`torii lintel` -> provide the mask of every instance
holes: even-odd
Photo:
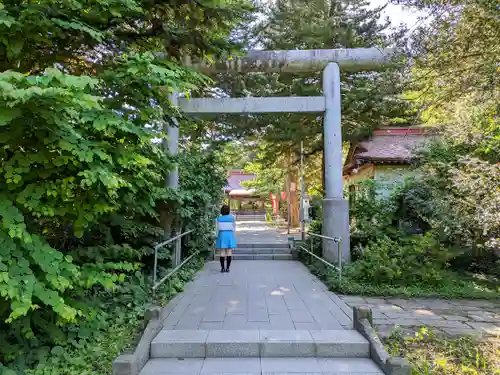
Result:
[[[329,62],[336,62],[342,71],[347,71],[351,72],[367,70],[378,70],[388,66],[396,54],[395,48],[356,48],[354,49],[328,49],[306,50],[276,50],[272,51],[258,50],[251,50],[244,56],[234,56],[222,61],[209,62],[205,60],[201,61],[193,61],[190,56],[184,56],[184,64],[205,73],[232,72],[311,72],[323,70]]]

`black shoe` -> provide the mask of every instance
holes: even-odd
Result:
[[[225,269],[220,269],[222,270],[219,272],[223,273],[227,271]]]
[[[226,267],[225,272],[229,273],[227,272],[230,272],[229,268],[227,268]]]

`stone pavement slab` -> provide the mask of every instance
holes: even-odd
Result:
[[[148,362],[139,375],[383,375],[382,371],[369,359],[334,359],[312,358],[234,358],[181,359],[174,358],[170,359],[153,359]]]
[[[153,340],[151,344],[151,358],[171,358],[238,357],[242,358],[257,357],[318,357],[341,358],[360,358],[369,357],[370,348],[368,340],[355,330],[318,330],[314,331],[298,330],[217,330],[212,331],[192,330],[179,331],[175,330],[162,330]]]
[[[352,310],[336,295],[328,291],[325,285],[308,271],[299,261],[272,261],[233,261],[230,273],[220,273],[219,262],[208,262],[192,283],[187,286],[181,297],[174,302],[176,306],[167,306],[170,312],[164,321],[164,329],[177,330],[217,329],[228,330],[247,330],[252,329],[261,330],[326,329],[331,330],[352,329]]]
[[[390,335],[395,326],[400,326],[403,332],[411,333],[425,326],[450,336],[459,336],[468,335],[488,337],[493,336],[500,336],[500,301],[480,300],[452,300],[421,298],[413,298],[409,299],[399,298],[369,297],[357,296],[339,296],[349,307],[362,306],[372,309],[375,326],[382,337]]]
[[[288,237],[300,238],[300,234],[296,232],[287,235],[287,229],[282,229],[274,228],[264,221],[260,222],[252,222],[250,223],[242,221],[237,221],[236,226],[236,235],[237,243],[250,243],[254,244],[271,243],[288,243]]]

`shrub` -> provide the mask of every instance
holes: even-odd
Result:
[[[405,337],[400,334],[395,333],[384,342],[388,352],[393,356],[403,356],[408,359],[413,366],[412,375],[494,375],[500,373],[500,343],[497,339],[481,342],[469,337],[463,337],[452,339],[437,335],[428,329],[424,328],[412,337]]]
[[[351,265],[346,267],[346,276],[356,280],[378,284],[397,284],[401,285],[419,283],[435,285],[442,281],[445,276],[444,271],[447,267],[451,254],[438,243],[429,233],[423,236],[417,235],[394,240],[385,236],[372,241],[362,249],[362,257]]]
[[[388,199],[383,198],[377,195],[378,182],[371,180],[361,182],[358,186],[356,190],[349,192],[351,223],[351,248],[353,251],[353,258],[359,256],[359,248],[374,240],[383,236],[388,236],[392,237],[397,235],[398,230],[396,214],[397,207],[392,198]]]

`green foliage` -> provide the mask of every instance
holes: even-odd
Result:
[[[63,293],[78,286],[87,289],[97,284],[111,289],[123,276],[118,271],[131,271],[136,267],[132,264],[120,262],[112,263],[102,262],[76,265],[70,252],[81,241],[85,241],[84,234],[105,216],[121,211],[132,199],[137,202],[135,210],[144,215],[154,214],[153,206],[144,204],[144,199],[160,199],[161,193],[158,184],[168,167],[160,152],[149,142],[152,132],[137,127],[130,121],[119,116],[101,104],[103,98],[90,94],[100,83],[88,77],[69,76],[55,69],[48,69],[40,79],[13,72],[0,73],[0,84],[3,88],[0,97],[4,107],[17,110],[17,115],[1,128],[2,159],[0,185],[1,191],[2,223],[0,235],[2,239],[4,272],[2,296],[11,302],[9,322],[24,315],[43,304],[52,308],[63,322],[71,322],[83,312],[63,299]],[[64,250],[60,244],[69,241]]]
[[[413,366],[412,375],[494,375],[500,373],[500,362],[499,357],[500,348],[498,340],[480,341],[468,336],[452,339],[441,336],[425,328],[423,328],[412,337],[406,337],[396,332],[383,343],[391,356],[402,356],[408,359]]]
[[[207,0],[185,3],[173,2],[157,3],[138,0],[110,0],[89,3],[73,1],[58,3],[47,1],[40,1],[35,3],[3,2],[0,11],[0,71],[14,69],[24,72],[33,71],[34,67],[38,73],[55,62],[62,63],[75,72],[88,68],[89,60],[99,61],[103,53],[109,56],[115,54],[129,53],[131,48],[142,52],[155,50],[168,53],[170,58],[176,59],[180,57],[181,50],[188,51],[194,57],[202,56],[206,54],[219,54],[239,46],[231,36],[234,27],[247,18],[252,7],[250,2],[243,0],[239,1],[225,0],[219,1]]]
[[[357,184],[357,190],[350,191],[348,194],[350,204],[351,226],[351,246],[353,255],[358,255],[361,247],[366,246],[369,242],[385,236],[397,236],[398,229],[395,212],[397,207],[392,199],[385,199],[377,193],[379,187],[378,183],[372,180],[367,180]]]
[[[70,339],[50,349],[46,348],[37,352],[39,362],[36,368],[26,371],[25,374],[38,375],[61,375],[65,374],[104,375],[111,373],[111,365],[114,358],[125,350],[130,349],[137,343],[144,327],[144,313],[151,304],[150,287],[149,280],[139,273],[129,278],[113,292],[104,292],[95,298],[94,302],[99,302],[99,317],[96,322],[79,327],[74,339]],[[185,283],[189,281],[204,263],[202,258],[197,258],[187,264],[176,274],[171,282],[158,291],[161,298],[159,302],[165,304],[178,293],[182,291]]]
[[[411,42],[401,40],[414,65],[414,73],[410,78],[411,87],[418,92],[414,95],[423,106],[421,110],[430,110],[428,120],[449,123],[450,105],[457,100],[470,97],[471,93],[476,94],[475,101],[478,105],[487,99],[498,98],[500,83],[498,71],[498,56],[500,52],[500,20],[498,16],[498,0],[393,0],[399,4],[414,6],[428,12],[427,23],[419,22],[412,28],[410,35]]]
[[[180,156],[179,164],[180,172],[180,190],[181,192],[179,210],[179,215],[186,228],[192,228],[197,230],[190,238],[189,245],[191,249],[195,249],[202,252],[207,252],[212,249],[215,243],[215,220],[219,213],[223,195],[223,188],[226,184],[226,171],[221,166],[220,160],[215,153],[193,149],[184,151]]]
[[[245,169],[246,166],[255,159],[254,144],[248,143],[244,141],[239,140],[235,140],[224,143],[218,147],[216,152],[220,160],[220,163],[227,169],[236,169],[240,170]]]
[[[306,254],[301,258],[310,266],[312,271],[323,279],[332,290],[347,294],[420,297],[466,298],[498,298],[500,291],[498,280],[494,275],[463,274],[464,267],[457,264],[462,255],[458,249],[445,245],[432,229],[423,234],[415,234],[415,223],[420,224],[415,218],[404,216],[408,211],[401,209],[403,203],[407,204],[407,199],[403,199],[400,190],[388,199],[377,196],[376,191],[377,184],[372,182],[362,183],[359,190],[351,193],[352,263],[344,266],[341,283],[338,273],[317,261],[312,261]],[[314,239],[312,243],[314,252],[318,255],[322,254],[321,241]],[[316,222],[308,229],[314,233],[321,233],[321,222]],[[400,223],[413,223],[409,227]],[[488,258],[482,257],[483,262],[487,262]],[[310,247],[309,240],[305,247]]]
[[[307,256],[301,253],[301,259],[309,268],[311,272],[323,280],[329,289],[337,293],[352,295],[381,296],[415,297],[457,299],[490,299],[497,300],[500,296],[500,289],[498,282],[495,278],[488,278],[483,275],[479,277],[468,277],[462,274],[455,273],[451,272],[441,273],[441,282],[437,284],[414,283],[408,284],[392,284],[388,283],[376,284],[370,280],[366,281],[361,281],[352,276],[352,271],[346,270],[342,276],[342,281],[339,281],[339,274],[334,270],[326,266],[322,263]],[[376,264],[370,266],[376,269]]]
[[[417,106],[421,104],[422,118],[430,124],[443,124],[441,140],[421,152],[417,161],[423,176],[403,190],[402,198],[405,202],[401,214],[420,221],[444,244],[455,249],[462,254],[452,264],[455,268],[500,275],[499,248],[500,219],[498,212],[500,197],[498,189],[493,188],[500,184],[500,123],[498,119],[498,101],[500,90],[497,57],[500,48],[498,6],[497,1],[429,1],[412,0],[404,2],[428,10],[435,16],[431,24],[416,29],[411,52],[414,56],[413,88]]]
[[[387,237],[381,237],[362,248],[362,257],[350,266],[346,266],[346,276],[364,282],[370,282],[374,284],[408,285],[417,284],[439,285],[445,276],[444,272],[452,255],[438,243],[429,233],[423,236],[414,236],[403,238],[398,241],[392,240]]]
[[[271,2],[262,10],[265,15],[250,31],[252,41],[269,50],[352,48],[382,47],[393,42],[393,38],[387,36],[388,24],[380,21],[382,8],[371,8],[368,1],[354,1],[280,0]],[[265,170],[296,168],[300,162],[300,143],[304,142],[305,161],[308,186],[312,193],[322,195],[321,183],[323,174],[321,159],[323,148],[323,117],[309,114],[288,113],[284,114],[254,114],[246,117],[224,116],[215,127],[217,137],[236,138],[246,137],[265,147],[261,147],[259,160],[265,163]],[[396,71],[390,70],[385,72],[342,73],[342,130],[344,140],[350,141],[368,135],[372,129],[384,126],[405,124],[413,115],[406,102],[399,99],[401,91],[401,74]],[[233,97],[252,96],[256,97],[311,96],[322,95],[321,77],[322,71],[298,74],[286,73],[255,73],[235,76],[222,73],[216,77],[219,87]]]
[[[496,186],[500,185],[499,171],[500,153],[498,111],[499,84],[497,59],[499,44],[498,29],[498,6],[495,1],[431,1],[409,0],[402,3],[430,10],[431,24],[417,27],[410,44],[405,40],[405,47],[409,46],[413,64],[406,95],[428,124],[443,124],[439,139],[416,155],[417,177],[400,188],[387,200],[376,195],[377,187],[373,182],[362,185],[361,190],[350,193],[353,264],[345,267],[344,282],[338,283],[338,275],[329,271],[323,272],[331,287],[344,292],[414,295],[475,296],[493,297],[498,295],[500,217],[498,211],[500,200]],[[288,30],[288,34],[294,36],[295,30],[302,30],[300,12],[295,12],[287,24],[284,18],[263,32],[271,34],[281,27]],[[317,36],[322,28],[308,22],[307,33]],[[345,102],[354,113],[358,108],[349,101],[351,92],[347,92]],[[278,2],[278,10],[284,15],[288,2]],[[303,13],[315,9],[327,10],[313,2]],[[343,109],[343,121],[349,125],[349,109]],[[364,121],[355,121],[354,126],[364,125]],[[342,39],[343,34],[339,33],[334,37]],[[278,41],[288,40],[285,35]],[[298,38],[303,38],[299,31]]]
[[[177,158],[166,155],[156,140],[164,140],[163,125],[172,114],[179,115],[167,99],[171,91],[188,92],[203,89],[210,81],[205,77],[178,64],[181,51],[196,58],[224,53],[239,47],[231,33],[239,23],[247,21],[252,6],[246,1],[219,1],[203,0],[187,4],[113,0],[94,2],[63,1],[57,2],[41,0],[36,2],[3,1],[0,7],[0,361],[10,368],[23,371],[38,366],[34,374],[109,373],[109,359],[121,349],[122,342],[132,337],[137,320],[148,304],[153,244],[164,237],[159,215],[184,219],[184,226],[196,227],[196,239],[182,249],[185,254],[212,246],[214,210],[224,182],[213,154],[185,148]],[[180,190],[165,189],[165,177],[177,161],[181,166]],[[170,251],[166,249],[160,258],[160,273],[171,267]],[[172,282],[174,290],[181,289],[184,277]]]
[[[271,146],[263,141],[257,147],[255,158],[245,166],[245,172],[253,173],[257,176],[254,180],[246,181],[242,184],[249,189],[255,189],[258,194],[267,195],[270,193],[277,194],[285,190],[285,179],[287,171],[286,164],[283,160],[276,160],[270,165],[266,162],[265,157],[266,149]]]
[[[462,268],[473,271],[498,273],[499,267],[494,264],[500,255],[498,251],[500,240],[500,218],[498,214],[498,208],[500,204],[500,192],[492,186],[500,186],[500,160],[498,151],[500,146],[500,123],[492,103],[485,102],[483,106],[475,107],[469,113],[470,107],[459,108],[455,117],[456,125],[446,127],[440,140],[421,151],[418,160],[421,177],[401,190],[400,195],[401,209],[399,215],[419,221],[447,246],[455,249],[462,254],[455,263]]]

